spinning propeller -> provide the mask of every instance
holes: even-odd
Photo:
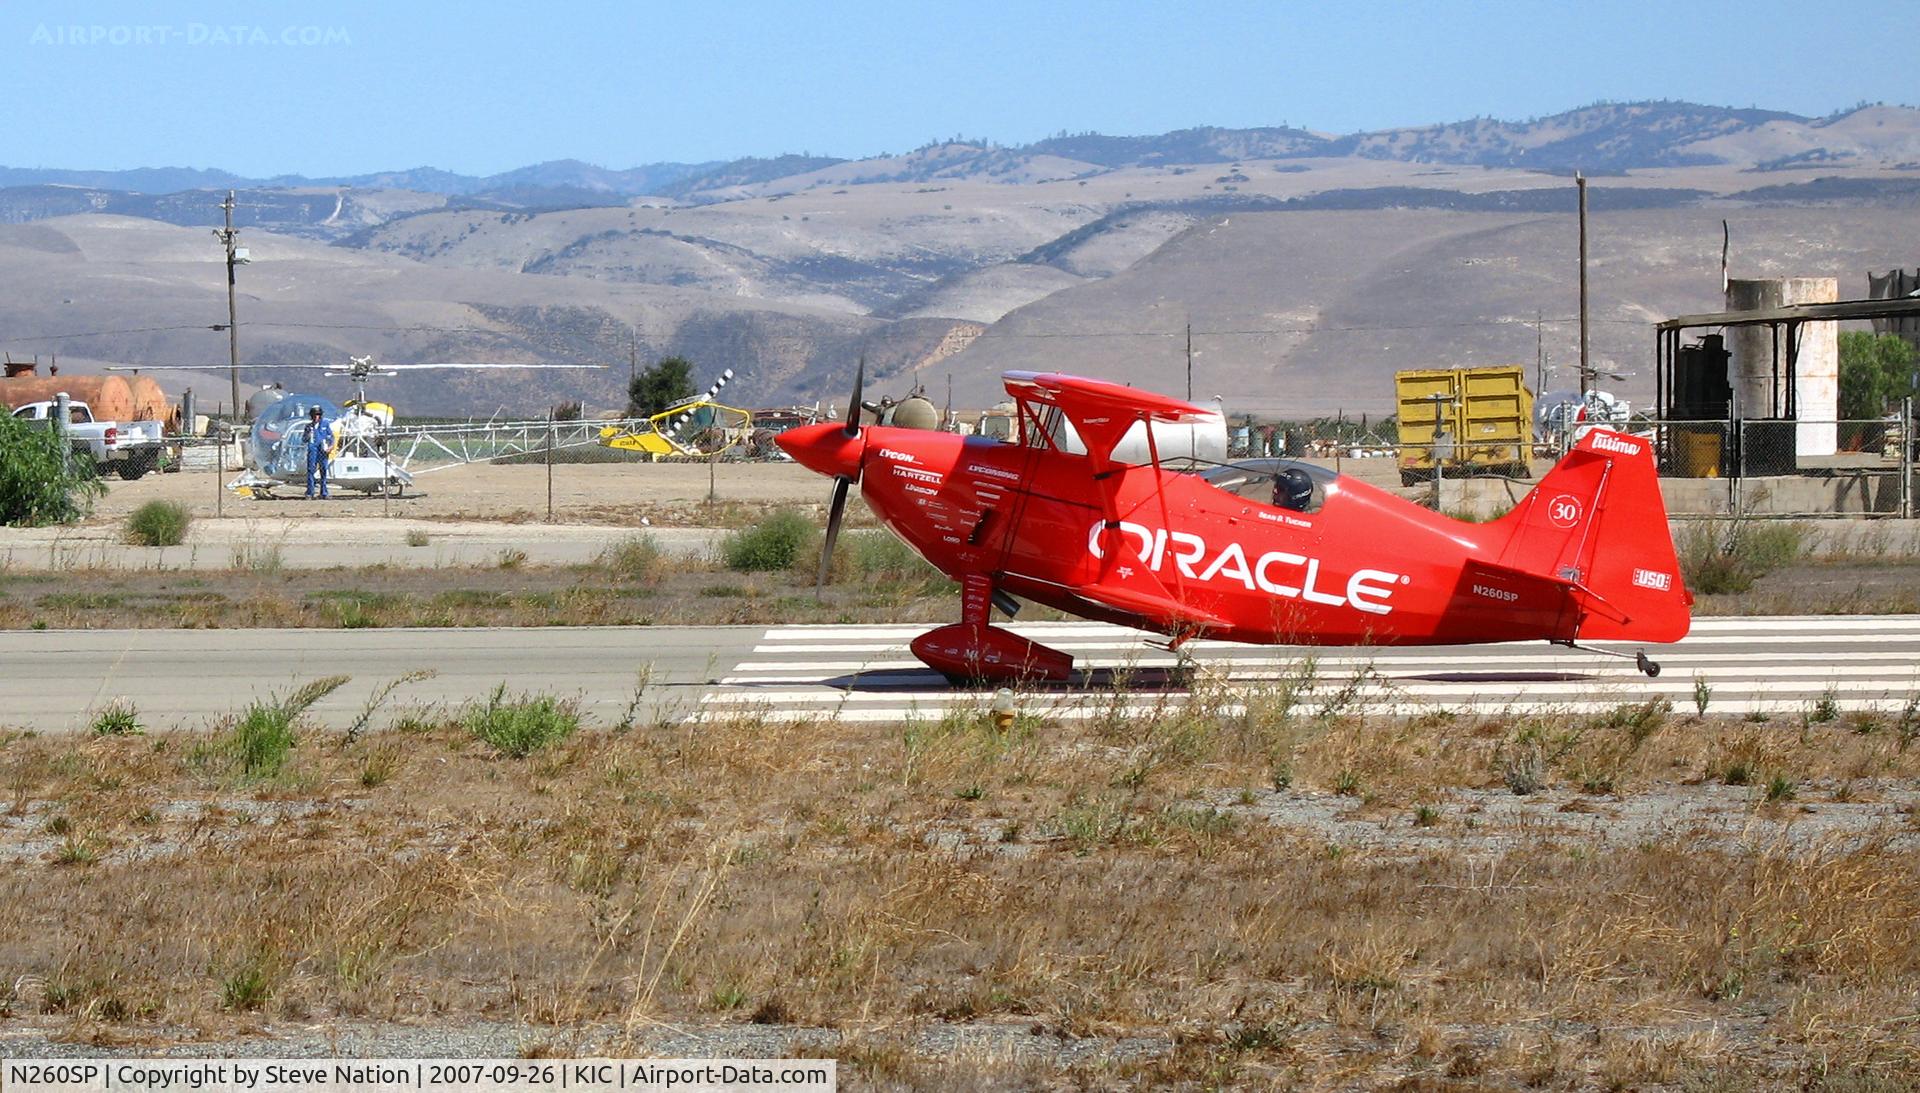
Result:
[[[861,399],[864,377],[864,360],[862,356],[858,364],[845,424],[824,422],[788,430],[776,437],[776,443],[798,462],[812,470],[835,479],[816,586],[816,597],[823,589],[843,516],[849,487],[860,479],[866,442],[860,425]]]
[[[816,584],[816,599],[823,588],[831,563],[832,554],[837,538],[850,485],[857,480],[860,468],[856,461],[851,477],[845,474],[836,475]],[[861,397],[864,377],[864,355],[858,363],[843,436],[850,440],[860,438]]]

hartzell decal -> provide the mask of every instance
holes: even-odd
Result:
[[[1397,586],[1411,583],[1408,576],[1378,569],[1361,569],[1348,578],[1344,596],[1320,590],[1320,559],[1284,551],[1270,551],[1250,560],[1240,543],[1229,543],[1216,554],[1203,537],[1189,533],[1149,528],[1122,520],[1116,530],[1133,540],[1133,553],[1152,570],[1162,573],[1169,562],[1184,577],[1201,581],[1232,580],[1246,589],[1335,607],[1348,605],[1361,612],[1386,616],[1394,609],[1387,602]],[[1089,528],[1088,551],[1096,559],[1105,557],[1101,541],[1106,524],[1098,521]],[[1296,578],[1299,584],[1283,583]]]
[[[910,467],[895,465],[890,468],[895,475],[915,481],[935,485],[939,485],[943,480],[943,474],[939,472],[916,467]]]

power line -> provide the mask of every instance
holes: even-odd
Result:
[[[155,326],[114,330],[63,333],[22,337],[8,336],[5,340],[9,342],[42,342],[81,338],[89,338],[160,332],[168,332],[190,330],[224,330],[224,324],[198,324],[184,325]]]
[[[1197,337],[1248,337],[1299,334],[1385,332],[1574,324],[1577,316],[1532,319],[1515,318],[1444,322],[1352,324],[1303,324],[1290,326],[1207,329],[1197,327],[1190,332]],[[469,334],[506,338],[525,337],[523,332],[484,327],[254,320],[236,324],[242,328],[342,330],[403,333]],[[987,330],[976,339],[1186,338],[1189,333],[1184,329],[1157,331],[1124,330],[1112,331],[1043,331]],[[227,331],[227,324],[175,324],[143,327],[6,337],[5,342],[30,343],[195,330]],[[1595,318],[1592,322],[1638,327],[1651,324],[1639,319]],[[598,337],[597,333],[580,336]]]

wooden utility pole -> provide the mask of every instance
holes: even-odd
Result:
[[[213,232],[224,245],[229,312],[229,321],[226,328],[229,336],[231,396],[237,415],[240,411],[241,403],[238,370],[236,272],[237,231],[233,225],[233,212],[236,206],[235,191],[230,190],[221,206],[224,213],[224,227]]]
[[[1536,309],[1536,384],[1535,393],[1536,399],[1545,395],[1545,373],[1546,375],[1542,311]]]
[[[1193,355],[1192,330],[1190,320],[1185,327],[1186,342],[1186,398],[1188,402],[1192,402],[1193,392],[1192,376],[1193,366]]]
[[[1589,352],[1588,236],[1587,229],[1587,181],[1582,174],[1577,173],[1579,236],[1579,319],[1580,391],[1583,397],[1591,391],[1592,379]]]

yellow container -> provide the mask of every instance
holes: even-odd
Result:
[[[1704,478],[1719,478],[1722,474],[1723,434],[1717,422],[1695,425],[1679,423],[1669,427],[1672,431],[1672,456],[1674,473],[1681,477]]]
[[[1403,475],[1431,473],[1436,445],[1445,468],[1464,470],[1508,470],[1525,473],[1532,446],[1533,395],[1524,385],[1524,365],[1471,368],[1406,370],[1396,373],[1396,397]]]

